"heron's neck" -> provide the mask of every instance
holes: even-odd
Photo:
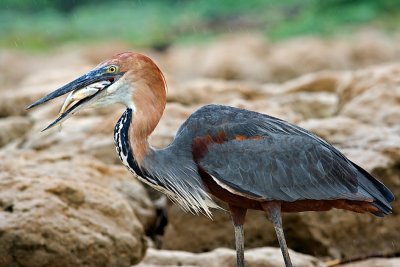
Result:
[[[115,142],[122,161],[127,165],[129,156],[130,165],[135,165],[140,166],[144,158],[152,151],[148,141],[149,137],[157,125],[163,113],[165,104],[160,104],[158,105],[147,103],[148,105],[144,105],[145,101],[141,101],[137,107],[127,109],[121,117],[115,127],[114,136]]]
[[[130,122],[129,133],[129,138],[130,146],[132,150],[134,158],[135,158],[139,165],[151,150],[151,148],[148,141],[149,137],[156,127],[162,115],[163,110],[157,109],[152,106],[149,106],[140,110],[139,106],[135,111],[132,112],[132,117]]]
[[[136,174],[143,182],[147,183],[152,186],[160,187],[158,182],[152,178],[152,175],[148,173],[146,169],[141,168],[140,163],[142,162],[137,160],[138,154],[138,149],[146,151],[147,154],[152,150],[148,143],[146,138],[143,140],[132,142],[130,141],[130,137],[132,130],[135,116],[132,108],[128,108],[123,114],[120,118],[115,127],[114,132],[114,141],[116,146],[117,152],[120,158],[123,163],[128,169]],[[147,155],[145,153],[144,157]]]
[[[129,129],[131,124],[133,109],[128,108],[123,114],[115,126],[114,133],[114,141],[116,146],[117,152],[120,158],[124,165],[133,170],[137,175],[142,176],[141,171],[134,157],[129,141]]]
[[[179,204],[186,210],[191,210],[197,213],[202,212],[210,217],[211,213],[208,208],[218,208],[218,205],[215,204],[205,190],[197,171],[195,164],[190,158],[183,154],[179,157],[167,157],[166,150],[153,151],[149,145],[147,139],[150,132],[137,140],[130,140],[129,136],[135,134],[134,128],[140,127],[140,121],[135,120],[135,112],[128,108],[121,117],[115,127],[114,134],[114,138],[117,150],[121,160],[128,169],[136,174],[141,181],[166,194]],[[144,166],[140,165],[141,161],[137,159],[144,156]]]
[[[147,176],[142,173],[140,166],[140,164],[142,161],[151,150],[148,141],[148,135],[141,133],[138,136],[138,133],[132,129],[142,126],[139,119],[139,124],[138,126],[135,120],[135,111],[129,107],[123,114],[120,118],[115,127],[114,132],[114,140],[118,154],[121,160],[124,164],[138,175],[142,177]]]
[[[134,82],[132,82],[134,90],[132,101],[134,106],[131,118],[129,130],[129,139],[133,154],[139,165],[151,149],[148,142],[149,137],[156,127],[162,117],[166,102],[166,87],[164,79],[161,72],[157,72],[153,71],[154,77],[147,75],[146,79],[140,78],[144,75],[138,77]]]

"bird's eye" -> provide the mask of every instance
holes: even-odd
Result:
[[[107,71],[107,72],[111,73],[115,73],[117,71],[117,67],[115,66],[110,66]]]

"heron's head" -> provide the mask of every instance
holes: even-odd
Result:
[[[102,107],[117,103],[123,104],[125,106],[143,114],[148,114],[157,113],[157,115],[164,110],[166,94],[166,84],[162,73],[154,62],[149,58],[141,54],[130,52],[126,52],[115,56],[101,63],[92,70],[49,94],[27,107],[29,109],[44,103],[59,96],[69,93],[60,111],[60,116],[44,130],[48,129],[60,123],[68,118],[78,111],[88,107]]]

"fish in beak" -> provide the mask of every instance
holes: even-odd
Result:
[[[44,129],[42,131],[49,129],[58,124],[60,124],[79,110],[89,106],[106,94],[106,89],[120,78],[124,74],[118,72],[116,67],[112,66],[115,70],[110,74],[110,67],[101,67],[91,71],[69,83],[40,99],[27,107],[27,109],[30,109],[58,97],[69,93],[59,113],[59,117]]]

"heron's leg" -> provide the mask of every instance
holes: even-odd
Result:
[[[243,226],[247,209],[241,208],[233,205],[229,205],[230,212],[234,227],[235,233],[235,241],[237,257],[237,267],[244,267],[244,233]]]
[[[268,219],[273,223],[277,237],[283,256],[285,264],[286,267],[292,267],[292,265],[289,254],[282,226],[281,210],[281,206],[280,203],[274,202],[266,202],[261,204],[263,209],[268,215]]]

